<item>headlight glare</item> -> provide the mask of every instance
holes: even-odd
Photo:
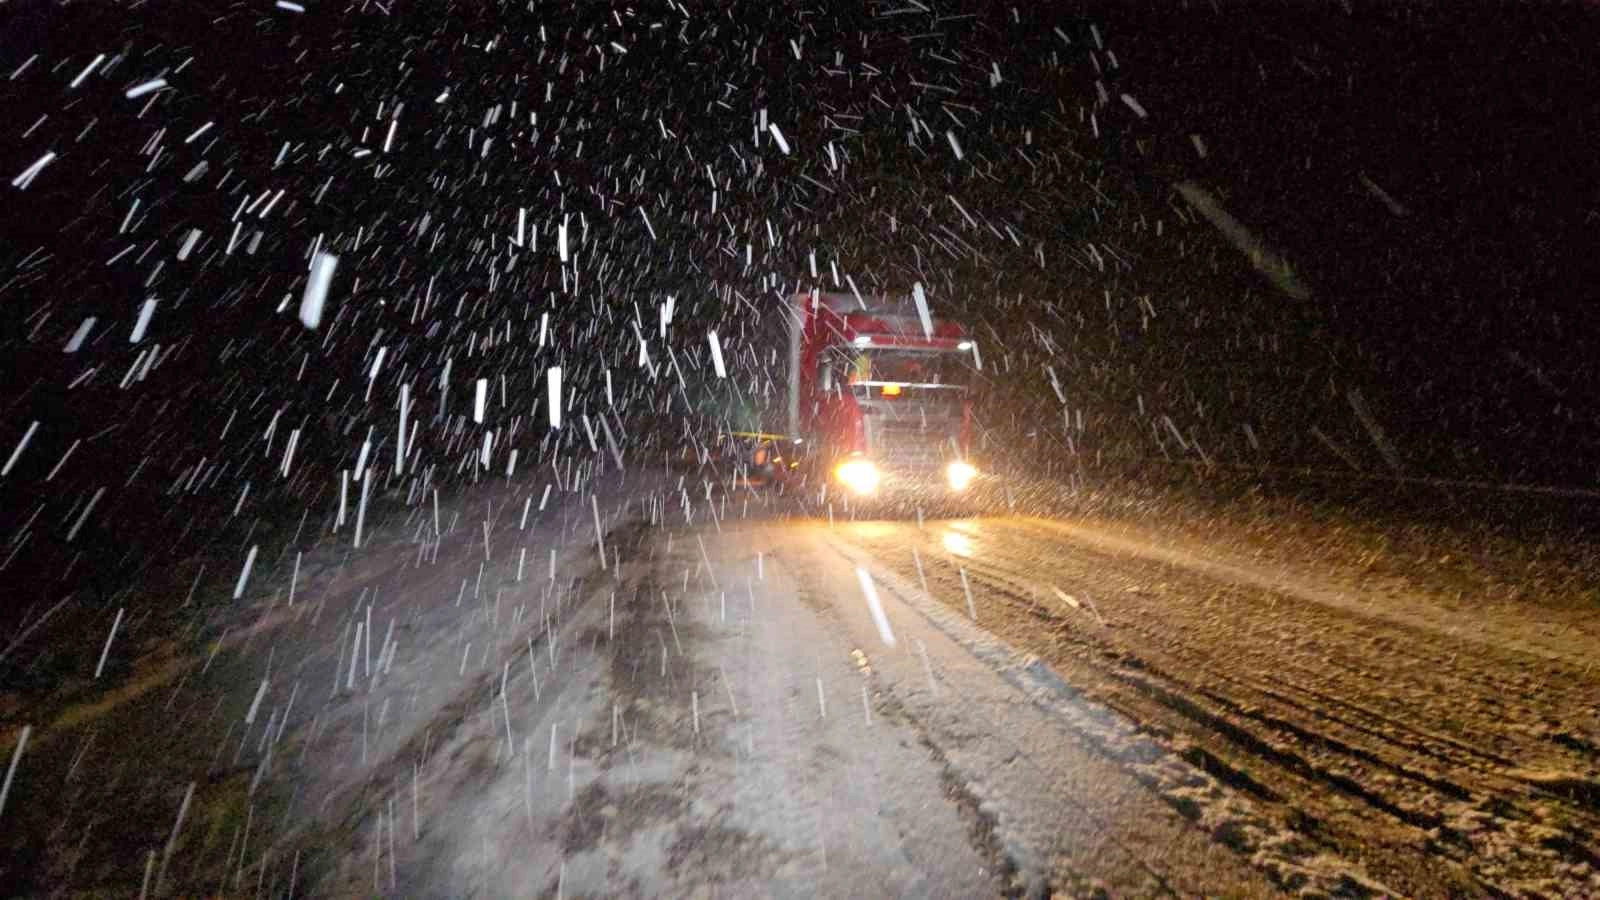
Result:
[[[865,459],[851,459],[839,465],[835,471],[837,479],[855,494],[863,496],[870,495],[876,492],[881,478],[880,472],[875,464]]]
[[[946,476],[951,489],[957,491],[965,490],[975,479],[978,473],[976,468],[967,462],[957,461],[949,464],[946,469]]]

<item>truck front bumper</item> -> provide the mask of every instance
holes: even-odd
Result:
[[[981,476],[979,470],[968,461],[952,461],[937,469],[915,469],[883,468],[869,458],[858,456],[843,460],[834,467],[832,480],[837,489],[852,497],[864,499],[887,494],[938,494],[944,496],[964,494]]]

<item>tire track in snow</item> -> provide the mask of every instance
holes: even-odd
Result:
[[[1092,674],[1096,694],[1169,736],[1167,740],[1220,776],[1271,804],[1273,795],[1313,840],[1355,851],[1376,832],[1348,820],[1350,809],[1327,805],[1319,795],[1329,787],[1368,806],[1413,834],[1403,842],[1423,850],[1413,872],[1437,868],[1436,853],[1453,858],[1480,890],[1507,889],[1565,863],[1582,883],[1584,867],[1592,867],[1593,795],[1586,781],[1554,778],[1542,782],[1506,768],[1501,758],[1448,738],[1428,741],[1411,722],[1363,708],[1364,730],[1317,706],[1325,691],[1311,692],[1302,684],[1307,667],[1288,657],[1266,677],[1255,678],[1251,666],[1219,665],[1218,648],[1195,642],[1204,632],[1182,618],[1185,611],[1211,617],[1276,612],[1286,621],[1317,614],[1330,623],[1315,633],[1321,640],[1342,634],[1339,610],[1274,601],[1227,610],[1193,599],[1209,580],[1140,559],[1116,558],[1023,523],[980,520],[975,533],[1000,530],[990,541],[979,537],[971,559],[938,550],[933,533],[917,534],[908,527],[864,544],[904,573],[910,544],[920,547],[929,584],[951,609],[964,609],[965,601],[953,567],[963,565],[978,601],[980,623],[996,619],[996,606],[1033,624],[1014,632],[1024,645]],[[1073,587],[1099,585],[1100,605],[1114,621],[1109,631],[1048,609],[1038,601],[1040,576]],[[1431,676],[1473,660],[1480,671],[1456,676],[1471,691],[1493,690],[1498,683],[1478,654],[1438,653],[1423,636],[1395,649],[1416,654],[1418,670]],[[1191,585],[1188,593],[1154,597],[1106,595],[1103,584],[1128,571],[1145,583],[1157,579]],[[1496,820],[1522,838],[1518,841],[1490,841]],[[1247,639],[1233,641],[1234,656],[1255,649]],[[1274,695],[1308,695],[1302,703],[1284,703]],[[1564,809],[1554,826],[1548,823],[1552,803]],[[1057,560],[1045,576],[1038,561],[1047,556]],[[1249,594],[1258,587],[1227,587],[1234,595]],[[1469,830],[1486,815],[1489,830]]]

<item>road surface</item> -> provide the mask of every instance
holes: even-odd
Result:
[[[953,520],[856,522],[798,517],[768,496],[745,491],[698,503],[666,481],[608,485],[485,484],[443,502],[376,513],[364,547],[335,532],[278,557],[239,603],[224,602],[232,577],[194,634],[129,636],[146,653],[119,685],[38,718],[21,756],[15,728],[5,738],[18,772],[0,824],[16,835],[0,874],[32,895],[68,891],[356,896],[973,896],[1580,895],[1599,892],[1600,630],[1591,611],[1489,603],[1380,588],[1353,574],[1288,566],[1093,520],[990,516]]]

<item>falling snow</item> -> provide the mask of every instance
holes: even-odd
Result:
[[[1478,22],[1338,4],[1316,17],[1252,10],[1077,9],[968,2],[783,6],[262,2],[200,8],[191,3],[11,6],[0,13],[0,86],[9,134],[0,284],[8,390],[0,393],[0,573],[9,599],[0,621],[0,879],[9,895],[987,895],[1599,895],[1600,719],[1596,460],[1593,141],[1581,113],[1551,119],[1540,103],[1584,93],[1594,18]]]

